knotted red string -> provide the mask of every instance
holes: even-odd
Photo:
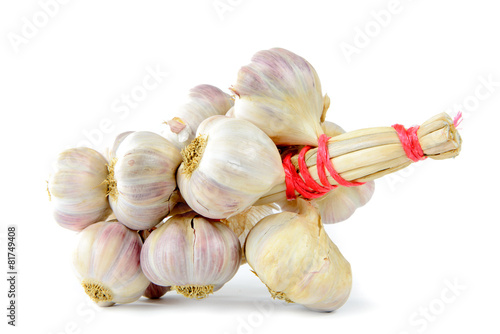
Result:
[[[396,131],[400,141],[406,154],[408,158],[415,162],[417,162],[426,158],[424,154],[418,139],[417,132],[420,126],[409,127],[411,128],[405,129],[404,125],[398,124],[391,125]]]
[[[291,161],[292,153],[287,154],[283,160],[283,165],[285,172],[286,194],[288,200],[296,199],[295,190],[302,196],[307,199],[319,198],[331,190],[337,187],[337,185],[331,185],[328,180],[325,170],[326,168],[334,180],[340,185],[348,187],[357,186],[364,184],[363,182],[353,182],[343,179],[335,170],[333,164],[330,159],[327,143],[330,138],[323,133],[318,140],[317,163],[316,163],[318,174],[321,184],[317,183],[310,174],[305,161],[305,156],[312,146],[305,146],[300,152],[298,158],[299,174]]]

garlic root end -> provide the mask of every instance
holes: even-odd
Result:
[[[177,293],[181,294],[185,297],[190,298],[194,298],[199,300],[208,297],[208,295],[213,293],[214,291],[214,285],[187,285],[185,286],[172,286],[172,289],[176,291]]]
[[[84,288],[86,293],[93,301],[97,303],[104,302],[111,302],[113,298],[112,293],[109,289],[105,287],[102,283],[91,280],[83,280],[82,285]]]

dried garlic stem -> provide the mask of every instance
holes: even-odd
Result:
[[[329,140],[328,147],[330,159],[338,173],[346,180],[364,182],[372,180],[397,171],[410,165],[412,161],[407,157],[396,132],[392,127],[376,127],[348,132],[334,137]],[[459,154],[461,146],[461,138],[454,125],[453,119],[447,113],[442,113],[433,117],[421,125],[417,133],[422,148],[425,156],[437,160],[452,158]],[[273,188],[253,205],[260,205],[279,201],[285,199],[286,186],[284,182]],[[316,164],[317,154],[317,149],[312,149],[306,153],[306,163],[312,177],[319,182]],[[297,168],[298,154],[291,158],[293,163]],[[338,184],[333,178],[327,177],[332,186]]]

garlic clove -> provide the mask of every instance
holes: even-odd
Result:
[[[109,201],[114,213],[119,221],[131,229],[140,230],[150,229],[159,223],[162,219],[166,217],[178,199],[174,191],[176,187],[175,172],[180,163],[182,158],[179,151],[166,139],[152,132],[141,131],[128,134],[115,150],[115,157],[110,161],[108,181],[109,185]]]
[[[151,282],[163,286],[170,286],[179,293],[191,298],[203,299],[221,287],[235,275],[240,265],[241,247],[237,237],[228,227],[221,223],[209,221],[201,217],[196,217],[195,213],[173,216],[158,228],[147,238],[141,253],[141,264],[145,274]]]
[[[248,263],[257,275],[270,291],[273,297],[287,301],[297,303],[314,310],[332,311],[342,306],[346,301],[350,293],[352,283],[351,268],[349,264],[329,237],[323,227],[320,217],[313,205],[303,199],[297,199],[300,207],[299,213],[284,212],[268,216],[259,221],[250,232],[245,243],[245,255]]]
[[[238,214],[230,217],[226,219],[222,219],[220,222],[229,227],[235,234],[238,238],[242,247],[242,251],[247,235],[256,223],[266,216],[279,212],[279,206],[275,204],[268,204],[270,205],[252,206]],[[243,251],[242,252],[242,258],[241,265],[245,264],[246,262]]]
[[[182,196],[188,205],[195,211],[204,217],[216,219],[223,219],[239,213],[249,207],[274,186],[284,181],[284,173],[280,156],[276,146],[265,133],[248,121],[222,116],[212,116],[204,121],[198,128],[197,136],[193,142],[182,151],[183,161],[177,172],[177,183]]]
[[[234,105],[234,101],[229,94],[227,94],[218,88],[207,84],[203,84],[195,87],[190,90],[187,103],[182,106],[177,112],[176,117],[166,122],[169,128],[162,133],[169,140],[180,150],[187,146],[196,136],[196,132],[199,125],[202,121],[211,116],[218,115],[223,115]]]
[[[105,219],[112,212],[106,197],[108,189],[106,179],[108,175],[107,167],[107,162],[103,156],[98,152],[92,149],[83,147],[79,147],[66,150],[59,154],[55,163],[54,171],[51,175],[47,185],[47,188],[54,212],[54,217],[58,224],[71,230],[80,231],[92,224]]]
[[[158,299],[160,298],[172,289],[170,288],[172,287],[168,286],[166,287],[157,285],[153,283],[150,283],[143,295],[145,297],[149,299]]]
[[[99,222],[88,227],[79,233],[77,246],[73,254],[73,263],[77,276],[89,297],[100,306],[110,306],[116,303],[130,303],[140,298],[150,283],[143,273],[140,264],[140,254],[142,242],[138,234],[118,222]]]
[[[320,80],[314,68],[303,58],[285,49],[273,48],[274,49],[259,51],[253,56],[250,64],[241,68],[238,74],[237,82],[231,89],[238,97],[235,101],[234,109],[232,113],[236,118],[248,120],[256,125],[261,129],[278,145],[317,145],[318,138],[323,132],[319,122],[324,118],[323,112],[329,107],[329,98],[322,96]]]

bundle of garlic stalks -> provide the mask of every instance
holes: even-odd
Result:
[[[89,297],[101,306],[133,302],[142,297],[159,298],[171,290],[190,298],[202,299],[222,288],[246,261],[273,297],[320,311],[335,311],[347,301],[352,282],[350,265],[325,231],[324,225],[346,220],[360,207],[368,202],[374,191],[374,180],[425,158],[445,159],[457,156],[462,142],[456,128],[457,122],[444,113],[433,117],[420,126],[407,129],[398,124],[346,132],[338,125],[324,120],[330,103],[328,96],[322,94],[320,81],[314,68],[304,59],[284,49],[272,49],[256,53],[250,64],[240,69],[236,82],[231,88],[232,96],[211,85],[200,85],[190,91],[188,101],[165,126],[166,132],[162,135],[144,131],[127,132],[118,135],[104,155],[92,149],[83,147],[69,149],[58,156],[48,186],[55,219],[62,227],[79,232],[79,239],[74,252],[73,263],[79,279]]]

